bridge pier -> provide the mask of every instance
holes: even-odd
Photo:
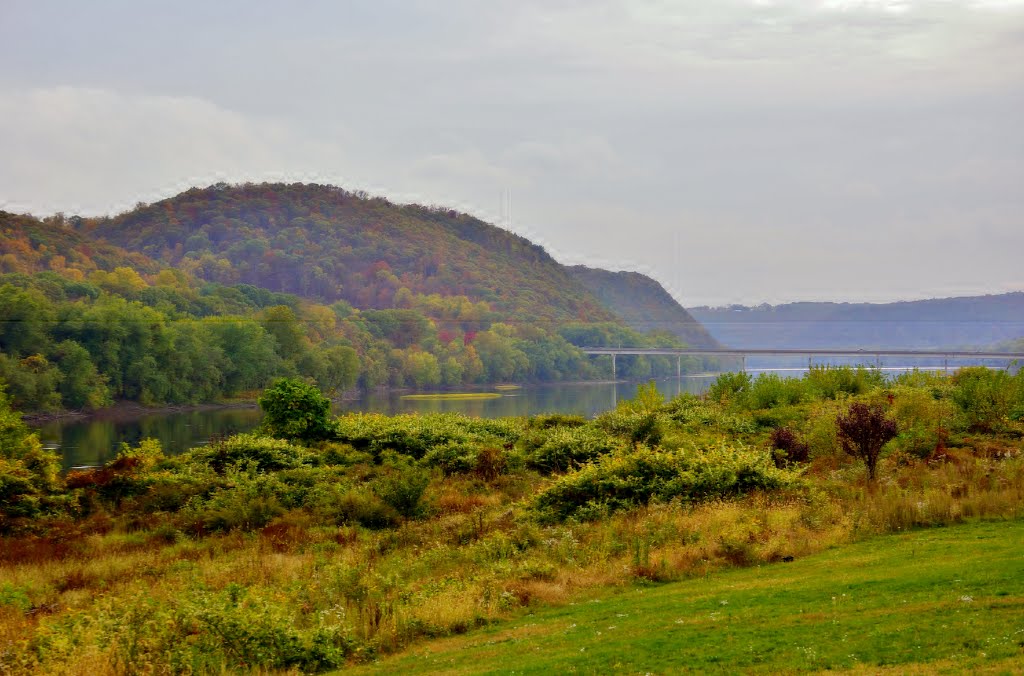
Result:
[[[612,361],[612,379],[617,381],[617,378],[616,353],[611,353]]]
[[[681,359],[682,359],[681,355],[677,355],[677,379],[681,379]]]

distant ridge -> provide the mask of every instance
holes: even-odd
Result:
[[[674,334],[691,347],[721,347],[720,343],[656,281],[642,274],[634,272],[614,272],[582,266],[575,266],[568,269],[577,280],[632,328],[642,332],[659,330]]]
[[[689,308],[690,313],[716,338],[730,347],[838,347],[861,348],[879,347],[929,349],[984,347],[1024,337],[1024,291],[1006,294],[907,301],[879,304],[863,303],[804,302],[776,305]]]

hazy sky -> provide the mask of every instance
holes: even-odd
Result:
[[[887,300],[1024,290],[1024,0],[600,0],[263,2],[259,1],[176,2],[0,0],[0,208],[15,212],[107,214],[220,180],[323,181],[407,201],[454,206],[509,228],[505,194],[512,192],[511,229],[544,245],[560,261],[642,271],[662,282],[684,305],[812,300]]]

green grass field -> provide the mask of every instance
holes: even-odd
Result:
[[[931,673],[1024,673],[1024,520],[966,524],[880,537],[788,563],[722,572],[709,577],[662,585],[633,585],[585,595],[566,607],[548,608],[459,637],[420,644],[399,655],[359,669],[355,673],[572,673],[781,672],[835,670]]]

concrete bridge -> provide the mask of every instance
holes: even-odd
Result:
[[[746,371],[746,357],[751,356],[807,356],[809,368],[815,357],[842,357],[873,358],[876,365],[880,365],[882,357],[902,357],[910,359],[943,359],[943,369],[948,371],[950,359],[979,363],[983,360],[1000,360],[1009,363],[1016,360],[1024,361],[1024,352],[1007,352],[956,350],[931,350],[875,348],[860,349],[838,348],[660,348],[580,347],[581,352],[592,355],[608,355],[612,356],[613,377],[616,377],[616,359],[617,355],[677,356],[677,376],[681,376],[681,362],[683,357],[696,356],[733,357],[741,360],[742,370]]]

